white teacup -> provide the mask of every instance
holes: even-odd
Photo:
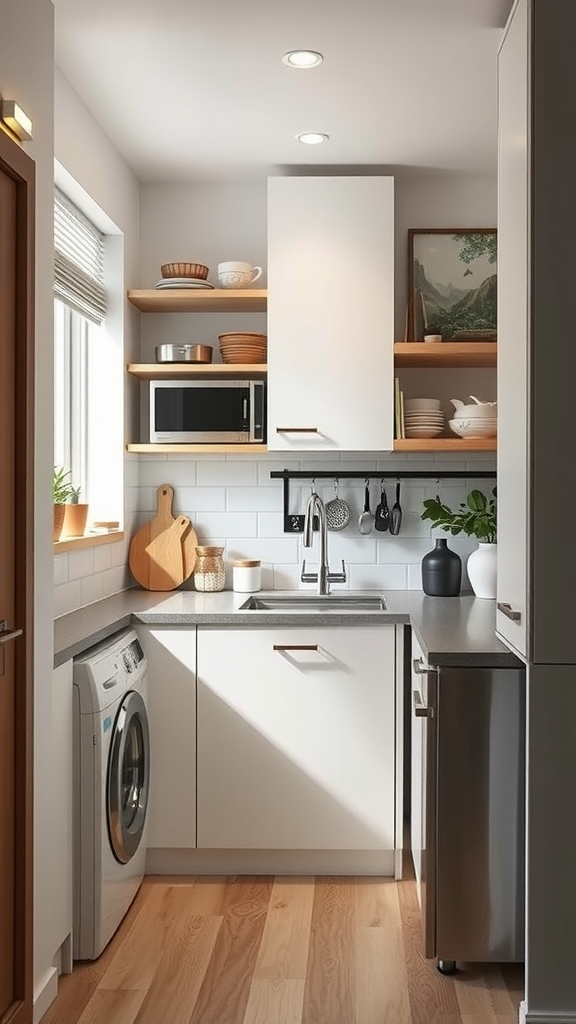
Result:
[[[227,261],[219,263],[217,269],[218,283],[223,288],[248,288],[260,278],[263,272],[262,268],[243,261]]]

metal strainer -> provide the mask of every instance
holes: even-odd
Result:
[[[339,482],[337,478],[334,481],[334,487],[335,497],[325,504],[327,528],[332,531],[339,531],[345,528],[348,524],[350,520],[350,509],[347,503],[343,500],[339,498],[338,493]]]

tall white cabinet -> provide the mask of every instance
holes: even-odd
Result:
[[[271,177],[268,183],[268,449],[280,451],[348,451],[393,450],[394,231],[394,180],[386,176],[312,177]]]

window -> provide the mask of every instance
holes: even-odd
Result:
[[[80,489],[80,501],[89,505],[89,523],[95,520],[122,521],[123,495],[123,371],[121,325],[114,309],[121,286],[121,274],[117,257],[119,236],[107,236],[65,195],[56,188],[54,214],[54,464],[69,468],[71,482]]]

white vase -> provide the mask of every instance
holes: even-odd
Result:
[[[470,583],[476,597],[488,599],[496,599],[497,549],[497,543],[479,542],[478,548],[469,555],[467,562],[467,571]]]

